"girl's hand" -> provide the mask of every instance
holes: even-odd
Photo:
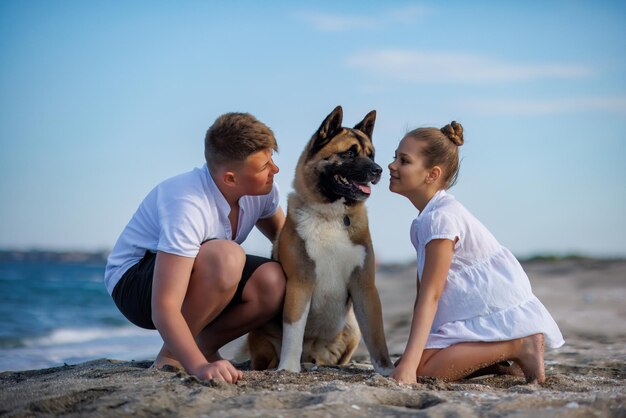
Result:
[[[417,384],[416,375],[416,369],[409,367],[404,367],[400,362],[396,367],[392,373],[389,377],[394,380],[400,385],[407,384]]]
[[[205,364],[192,371],[192,374],[202,380],[207,380],[211,379],[222,380],[228,383],[234,383],[242,377],[243,373],[235,368],[228,360],[219,360],[214,362]]]

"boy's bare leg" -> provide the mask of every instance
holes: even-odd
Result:
[[[235,339],[262,325],[278,314],[282,309],[286,285],[286,280],[281,266],[275,262],[267,262],[258,267],[253,273],[246,284],[242,296],[242,302],[228,307],[213,321],[201,331],[197,338],[198,345],[209,361],[214,361],[221,358],[218,351],[222,346]]]
[[[460,343],[438,351],[433,355],[428,357],[427,361],[421,362],[417,372],[418,376],[429,376],[441,378],[447,380],[457,380],[469,375],[478,370],[504,360],[512,360],[519,365],[528,383],[541,383],[545,381],[544,361],[544,345],[543,334],[537,334],[509,341],[493,342]]]
[[[220,360],[219,348],[231,341],[262,325],[278,313],[282,307],[286,284],[286,280],[281,266],[275,262],[264,263],[255,270],[247,282],[242,295],[242,303],[224,309],[233,297],[240,279],[245,261],[245,254],[239,245],[230,241],[216,241],[205,242],[196,259],[189,286],[182,308],[183,315],[196,339],[201,350],[209,362]],[[166,365],[183,368],[164,344],[155,361],[155,367]]]
[[[181,310],[186,321],[193,335],[198,335],[201,330],[221,313],[232,298],[236,291],[245,262],[245,253],[239,245],[231,241],[223,240],[216,240],[203,243],[195,260],[187,291]],[[154,363],[154,367],[161,367],[166,364],[176,367],[182,368],[182,366],[164,344]]]

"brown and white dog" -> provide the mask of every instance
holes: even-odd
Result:
[[[385,340],[380,300],[375,284],[375,262],[364,201],[370,196],[370,184],[379,182],[382,170],[374,161],[374,148],[371,140],[376,114],[374,110],[352,129],[341,126],[343,115],[342,107],[338,106],[325,119],[304,150],[297,164],[292,193],[288,196],[288,211],[285,225],[274,245],[272,257],[281,262],[287,277],[287,289],[283,313],[282,336],[280,324],[275,322],[250,333],[248,340],[253,369],[275,368],[300,372],[301,361],[324,365],[347,364],[358,345],[361,331],[375,370],[386,376],[393,370]]]

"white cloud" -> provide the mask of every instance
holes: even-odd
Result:
[[[374,17],[354,15],[340,15],[329,13],[315,12],[314,11],[297,13],[298,18],[308,23],[315,29],[321,31],[347,31],[357,29],[370,29],[384,26],[395,23],[409,23],[414,21],[420,16],[427,12],[427,9],[421,6],[414,5],[403,8],[393,9]]]
[[[347,58],[346,65],[385,79],[408,82],[440,82],[483,83],[526,80],[549,77],[556,78],[577,78],[589,75],[593,72],[587,67],[570,65],[548,64],[535,65],[527,64],[513,64],[473,54],[451,53],[435,53],[422,51],[390,49],[384,50],[360,52]]]
[[[390,23],[400,22],[404,22],[408,23],[413,22],[418,19],[418,18],[430,13],[430,9],[428,7],[416,5],[413,5],[402,8],[390,10],[384,14],[384,20]]]
[[[344,31],[363,28],[371,28],[376,26],[376,20],[372,18],[355,16],[341,16],[316,12],[308,12],[306,13],[301,13],[299,16],[310,24],[316,29],[322,31]]]
[[[504,114],[527,115],[548,114],[565,113],[585,111],[610,111],[620,113],[626,115],[626,97],[593,97],[591,98],[585,98],[542,100],[520,100],[512,99],[508,100],[494,99],[487,99],[463,101],[464,102],[458,103],[469,111],[484,114]]]

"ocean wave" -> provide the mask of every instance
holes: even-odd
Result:
[[[99,340],[109,340],[130,337],[154,336],[156,331],[143,329],[135,327],[112,327],[90,328],[60,328],[53,330],[48,334],[40,337],[23,339],[23,345],[26,347],[43,347],[73,344],[87,343]]]
[[[25,339],[20,347],[0,347],[0,372],[10,370],[26,370],[60,366],[64,364],[74,364],[98,358],[108,358],[120,360],[138,360],[153,359],[160,349],[162,342],[158,332],[130,327],[121,327],[113,328],[59,328],[42,337],[37,338]]]

